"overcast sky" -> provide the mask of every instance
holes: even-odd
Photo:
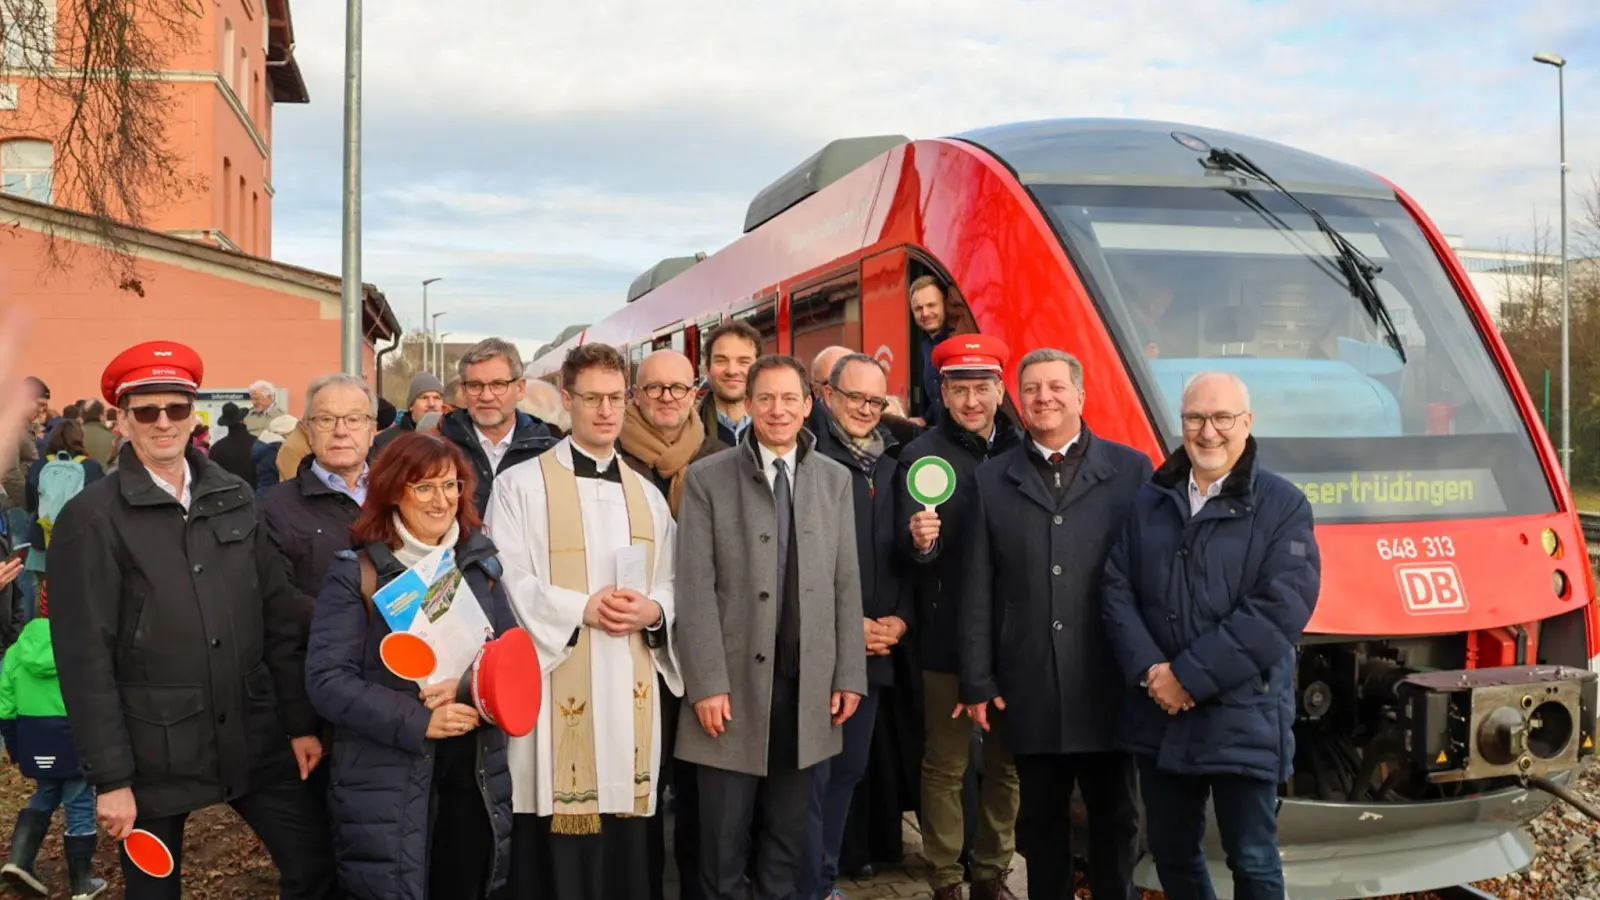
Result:
[[[406,327],[421,325],[421,279],[444,278],[430,289],[430,312],[448,311],[440,330],[504,335],[538,343],[574,321],[594,321],[621,303],[630,279],[661,258],[719,249],[739,235],[746,206],[754,193],[834,137],[888,133],[931,138],[1003,122],[1082,116],[1152,118],[1241,131],[1370,168],[1412,193],[1445,231],[1479,246],[1526,245],[1536,215],[1553,224],[1558,200],[1556,72],[1529,59],[1544,49],[1567,55],[1568,152],[1574,196],[1584,195],[1600,165],[1600,4],[1584,0],[1342,0],[1123,0],[1110,4],[1060,0],[682,0],[676,3],[383,0],[366,3],[364,280],[381,286]],[[297,51],[312,103],[275,109],[275,255],[282,260],[338,273],[344,4],[333,0],[294,0]]]

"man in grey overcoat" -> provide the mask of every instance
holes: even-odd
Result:
[[[745,876],[752,849],[756,859],[755,896],[761,900],[793,897],[804,851],[818,764],[842,752],[842,727],[867,691],[865,642],[850,474],[843,466],[814,451],[812,436],[802,428],[812,407],[804,367],[790,356],[767,356],[749,369],[747,398],[753,422],[736,447],[690,465],[678,516],[678,615],[675,629],[687,701],[696,713],[680,720],[676,756],[699,766],[702,880],[706,897],[715,900],[749,897]]]

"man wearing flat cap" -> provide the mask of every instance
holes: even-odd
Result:
[[[184,824],[190,812],[227,801],[264,841],[280,874],[282,898],[337,897],[326,813],[305,780],[321,759],[316,720],[305,693],[299,614],[292,591],[258,520],[251,489],[188,445],[204,366],[191,348],[167,341],[135,346],[112,361],[101,378],[104,398],[122,411],[126,441],[114,473],[84,489],[67,504],[55,526],[49,562],[57,663],[64,701],[85,778],[96,790],[99,821],[116,840],[139,828],[164,841],[181,869]],[[181,877],[156,879],[123,858],[127,898],[179,898]]]

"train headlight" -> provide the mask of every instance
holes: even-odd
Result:
[[[1570,589],[1570,582],[1564,571],[1558,569],[1553,571],[1552,576],[1552,585],[1558,598],[1564,599],[1568,598]]]
[[[1548,556],[1554,559],[1562,558],[1564,548],[1557,533],[1553,529],[1545,528],[1541,535],[1542,546]]]

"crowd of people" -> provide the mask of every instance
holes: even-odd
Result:
[[[1025,857],[1030,898],[1074,896],[1073,791],[1085,805],[1087,885],[1098,900],[1131,900],[1141,832],[1170,898],[1214,898],[1201,846],[1210,799],[1238,898],[1283,897],[1274,804],[1293,757],[1293,648],[1316,603],[1320,563],[1306,499],[1256,462],[1248,390],[1230,373],[1195,375],[1182,394],[1183,445],[1160,463],[1088,429],[1083,367],[1069,352],[1034,347],[1015,361],[1017,397],[1005,396],[1012,349],[991,335],[954,333],[937,284],[912,296],[922,363],[913,419],[890,393],[884,365],[848,347],[828,347],[807,362],[763,352],[761,335],[744,322],[727,321],[704,338],[705,387],[688,356],[660,349],[635,366],[609,345],[581,344],[564,358],[557,386],[527,379],[516,345],[491,337],[465,353],[450,384],[420,372],[400,409],[388,409],[361,378],[331,373],[307,385],[300,419],[278,409],[274,385],[253,385],[250,409],[224,409],[220,441],[195,443],[203,359],[176,342],[139,344],[105,367],[102,398],[50,415],[48,388],[33,379],[22,388],[38,410],[8,476],[0,721],[10,755],[37,784],[0,877],[42,897],[35,859],[55,806],[65,806],[71,895],[94,898],[106,887],[91,871],[97,825],[120,841],[137,829],[160,838],[181,868],[187,816],[227,802],[266,844],[286,898],[665,898],[668,808],[681,898],[827,900],[862,865],[897,859],[901,812],[918,816],[930,890],[938,900],[1009,898],[1014,853]],[[375,593],[445,546],[495,636],[525,629],[540,657],[538,725],[526,736],[507,735],[479,706],[476,668],[420,683],[394,675],[379,652],[390,626],[374,609]],[[910,466],[930,456],[950,464],[956,490],[942,505],[924,505],[907,485]],[[180,878],[150,875],[122,855],[128,898],[179,897]]]

